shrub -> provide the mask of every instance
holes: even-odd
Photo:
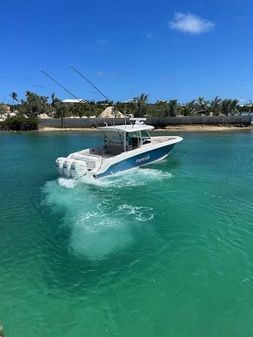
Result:
[[[27,118],[21,115],[17,116],[15,116],[7,118],[5,121],[0,124],[0,128],[4,130],[22,131],[26,131],[37,130],[38,128],[38,120],[35,118],[31,117]]]

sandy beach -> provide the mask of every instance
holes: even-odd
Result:
[[[40,132],[48,132],[59,131],[63,132],[72,131],[79,131],[92,132],[97,131],[97,128],[65,128],[49,127],[39,127],[38,130]]]
[[[204,125],[182,125],[180,126],[168,126],[164,128],[158,128],[154,129],[154,131],[158,131],[185,132],[217,132],[219,131],[224,132],[229,131],[248,130],[252,130],[253,128],[252,126],[244,127],[230,126],[220,125],[222,126]],[[41,132],[49,132],[58,131],[63,132],[76,131],[93,132],[98,130],[95,128],[64,128],[44,127],[40,127],[38,131]]]
[[[167,126],[166,128],[160,129],[154,129],[157,131],[164,131],[166,130],[176,132],[184,131],[193,132],[210,132],[215,131],[213,132],[222,131],[230,131],[247,130],[251,130],[253,129],[252,126],[246,126],[248,127],[243,126],[239,126],[219,125],[214,126],[212,125],[182,125],[180,126]]]

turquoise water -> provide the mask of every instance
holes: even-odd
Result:
[[[176,337],[253,336],[253,131],[229,133],[183,133],[184,142],[178,145],[167,160],[126,174],[95,181],[76,182],[57,178],[54,165],[55,158],[98,143],[100,139],[96,133],[0,134],[0,154],[1,158],[0,181],[1,208],[0,217],[0,319],[3,323],[7,337],[45,337],[113,336],[132,337],[171,336]]]

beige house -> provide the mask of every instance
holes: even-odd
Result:
[[[111,106],[109,107],[108,107],[97,117],[100,118],[124,118],[124,114],[119,111],[118,109]]]
[[[11,106],[3,104],[0,104],[0,121],[4,121],[5,120],[9,117],[11,117],[16,116],[16,112],[11,112]]]
[[[11,112],[11,106],[3,104],[0,104],[0,109],[2,113],[6,113],[7,114]]]
[[[46,119],[53,118],[45,113],[42,113],[38,115],[38,118],[41,119]]]

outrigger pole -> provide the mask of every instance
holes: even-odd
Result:
[[[81,74],[79,70],[76,69],[73,65],[69,65],[70,68],[80,76],[87,82],[102,95],[107,101],[112,101],[105,95],[104,95],[102,91],[101,91],[90,81],[82,74]]]
[[[72,93],[57,81],[51,76],[46,72],[42,70],[41,71],[42,73],[52,81],[62,88],[74,98],[78,100],[81,103],[86,103],[82,100],[81,100],[78,98]]]
[[[110,102],[111,100],[100,90],[87,78],[78,70],[72,65],[69,65],[70,68],[80,76],[87,82],[96,90],[106,99],[106,101]],[[113,119],[113,124],[114,126],[115,122]]]

